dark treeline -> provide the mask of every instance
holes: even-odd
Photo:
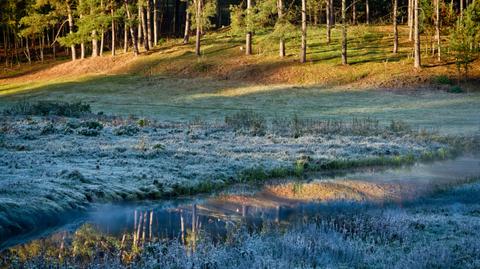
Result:
[[[162,39],[169,37],[183,37],[183,43],[190,43],[190,35],[196,34],[196,54],[200,55],[200,38],[208,29],[231,26],[232,30],[246,34],[246,54],[252,54],[252,36],[259,27],[267,27],[286,32],[290,26],[300,27],[302,40],[300,60],[305,63],[307,26],[326,25],[327,32],[326,41],[331,42],[330,29],[335,25],[339,25],[342,30],[342,62],[347,65],[347,25],[380,23],[385,24],[392,24],[394,35],[393,53],[398,51],[398,24],[405,24],[409,26],[409,39],[415,52],[415,67],[420,67],[420,34],[431,31],[436,41],[436,47],[432,44],[432,50],[440,58],[442,45],[440,35],[450,33],[450,28],[460,28],[458,21],[466,19],[458,33],[464,40],[473,31],[478,30],[478,16],[475,7],[465,14],[469,6],[479,6],[474,0],[452,0],[448,2],[439,0],[284,0],[104,0],[2,0],[0,4],[0,59],[6,66],[61,57],[71,57],[72,60],[102,56],[108,51],[113,55],[120,50],[138,55],[139,50],[147,51],[158,45]],[[281,58],[285,55],[284,37],[280,32],[279,37]],[[478,33],[477,38],[469,43],[470,49],[478,48]],[[468,25],[468,19],[474,27]]]

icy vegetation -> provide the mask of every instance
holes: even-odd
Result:
[[[137,265],[148,268],[335,268],[343,267],[366,268],[478,268],[480,264],[480,224],[479,220],[480,204],[480,184],[474,183],[455,188],[445,193],[417,201],[402,208],[392,205],[382,208],[354,203],[331,203],[331,212],[322,214],[314,219],[297,223],[291,230],[285,231],[283,227],[273,226],[258,233],[251,234],[244,231],[235,231],[225,244],[214,245],[206,239],[196,246],[196,252],[185,251],[185,247],[176,243],[158,244],[148,247]]]
[[[401,208],[396,204],[378,204],[342,201],[324,203],[323,209],[318,214],[289,223],[264,223],[262,230],[249,231],[242,222],[231,227],[226,238],[220,242],[215,242],[200,231],[196,238],[190,236],[185,245],[176,239],[151,243],[147,243],[141,250],[125,248],[124,237],[121,241],[103,235],[92,226],[86,225],[76,231],[71,243],[72,248],[60,243],[65,241],[60,234],[54,238],[43,241],[34,241],[27,245],[14,248],[5,253],[3,264],[19,267],[38,268],[49,266],[65,268],[75,267],[96,268],[312,268],[478,268],[480,264],[480,243],[478,239],[480,235],[480,184],[474,179],[470,183],[440,191],[431,196],[404,203]]]
[[[258,116],[250,114],[231,116],[225,123],[209,124],[200,121],[184,124],[151,121],[147,119],[119,118],[90,114],[89,108],[81,105],[77,107],[83,113],[75,113],[62,106],[54,107],[73,117],[58,116],[42,108],[40,116],[34,115],[35,108],[21,106],[17,111],[29,113],[15,113],[15,109],[7,111],[0,121],[0,239],[58,222],[64,213],[85,209],[90,203],[146,199],[157,199],[209,191],[242,181],[255,181],[278,177],[299,176],[307,170],[346,168],[355,166],[385,164],[399,164],[425,158],[446,157],[452,148],[448,140],[434,139],[429,135],[411,131],[400,123],[393,123],[388,126],[379,126],[378,122],[366,120],[347,123],[335,122],[306,122],[295,118],[286,122],[268,123]]]

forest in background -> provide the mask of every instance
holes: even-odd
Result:
[[[325,39],[328,45],[331,41],[331,28],[341,27],[341,55],[343,64],[348,64],[347,48],[349,39],[347,26],[359,24],[373,24],[392,25],[393,41],[391,45],[393,54],[398,51],[398,24],[406,24],[409,30],[408,38],[411,43],[414,68],[421,68],[421,53],[430,54],[440,62],[444,59],[454,59],[459,72],[468,74],[469,65],[478,55],[480,45],[480,2],[467,0],[454,1],[402,0],[383,1],[377,0],[352,1],[314,0],[288,1],[284,0],[237,1],[193,0],[182,1],[178,0],[24,0],[20,1],[8,0],[0,3],[1,51],[0,59],[6,67],[61,57],[69,57],[73,60],[101,56],[108,50],[112,56],[122,51],[135,54],[155,48],[167,38],[183,38],[182,43],[195,42],[195,53],[201,56],[201,39],[209,31],[226,27],[234,36],[245,36],[245,53],[250,56],[257,32],[267,33],[271,40],[278,42],[279,57],[285,57],[285,40],[291,38],[300,39],[299,54],[300,62],[306,62],[308,28],[326,25]],[[427,42],[424,50],[421,43],[422,36]]]

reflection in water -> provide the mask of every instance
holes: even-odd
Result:
[[[234,234],[239,225],[250,231],[257,231],[270,224],[287,225],[305,218],[322,218],[323,214],[335,212],[338,208],[332,206],[331,202],[342,201],[352,201],[357,204],[366,202],[379,206],[386,203],[400,204],[441,188],[463,183],[474,178],[480,177],[480,161],[474,158],[460,158],[455,160],[428,164],[423,164],[408,168],[394,169],[378,172],[365,172],[346,175],[342,178],[314,180],[303,182],[289,182],[266,186],[261,190],[253,194],[224,194],[201,200],[166,202],[149,202],[141,204],[128,204],[100,206],[88,215],[83,222],[74,229],[64,229],[45,238],[38,239],[6,250],[1,253],[0,267],[9,267],[13,265],[39,261],[58,264],[67,263],[84,264],[94,262],[102,264],[119,258],[124,263],[131,263],[151,242],[178,240],[189,254],[196,251],[198,239],[208,238],[214,242],[220,242]]]

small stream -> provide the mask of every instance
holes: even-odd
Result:
[[[355,203],[367,202],[381,207],[386,203],[401,204],[429,194],[436,189],[466,182],[470,179],[480,178],[480,157],[461,157],[456,159],[388,169],[372,168],[354,172],[323,175],[310,175],[307,179],[300,181],[283,181],[256,187],[238,185],[219,194],[189,198],[181,198],[169,201],[150,201],[94,206],[89,212],[76,216],[68,224],[50,229],[23,239],[13,238],[5,242],[0,242],[5,248],[0,256],[32,243],[63,248],[74,241],[79,231],[85,231],[86,227],[104,236],[114,238],[123,245],[128,241],[133,245],[162,240],[179,240],[185,244],[194,241],[199,232],[216,242],[224,240],[230,227],[241,224],[252,230],[258,230],[268,223],[289,223],[307,216],[321,215],[322,210],[335,210],[327,207],[334,201],[351,201]]]

